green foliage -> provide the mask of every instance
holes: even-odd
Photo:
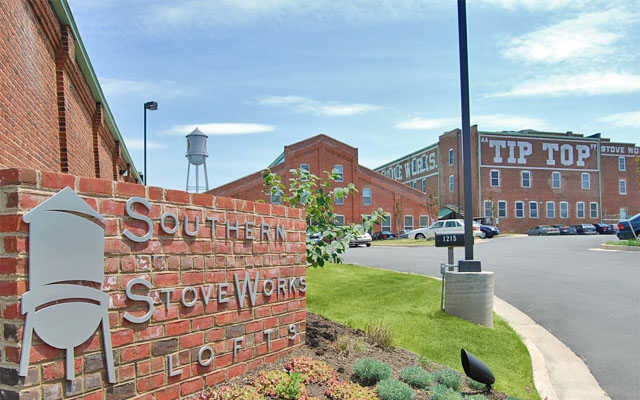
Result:
[[[419,366],[411,366],[405,368],[401,370],[400,375],[400,380],[408,384],[412,387],[420,389],[425,389],[431,384],[433,379],[431,374]]]
[[[366,352],[371,346],[360,337],[353,337],[350,335],[346,334],[338,336],[336,340],[334,345],[337,351],[345,355],[353,354],[361,354]]]
[[[430,400],[463,400],[463,397],[460,392],[458,392],[444,385],[436,384],[429,390],[430,396]]]
[[[305,384],[316,383],[323,384],[331,380],[337,379],[337,374],[334,369],[323,361],[315,360],[310,357],[304,356],[293,358],[285,365],[285,369],[292,374],[296,373],[300,374],[302,380]]]
[[[476,381],[470,378],[467,378],[467,383],[470,388],[476,390],[482,390],[486,388],[486,385],[482,383]]]
[[[326,397],[333,400],[378,400],[379,398],[374,390],[370,388],[363,387],[355,383],[335,380],[335,381],[328,381],[328,387],[325,392]]]
[[[373,321],[375,322],[368,323],[365,327],[365,334],[370,343],[376,345],[384,350],[388,351],[393,349],[392,340],[392,331],[390,327],[386,325],[381,321]]]
[[[324,180],[304,169],[290,170],[292,177],[287,188],[283,182],[281,177],[267,169],[263,171],[264,187],[263,193],[269,196],[279,198],[282,204],[291,207],[304,208],[306,212],[307,232],[311,234],[320,234],[321,240],[314,241],[307,240],[306,262],[308,266],[323,266],[327,263],[341,263],[343,255],[348,247],[349,239],[370,229],[373,223],[382,219],[383,213],[381,209],[372,212],[371,217],[363,221],[363,225],[336,225],[334,221],[334,198],[347,198],[351,194],[358,191],[353,183],[349,183],[345,186],[336,186],[339,176],[325,171],[327,178]]]
[[[304,389],[300,373],[294,372],[289,375],[290,379],[279,383],[275,389],[276,396],[284,400],[295,400],[299,398]]]
[[[356,380],[364,385],[368,386],[376,384],[378,382],[391,376],[391,370],[389,366],[379,360],[368,358],[357,359],[353,367]]]
[[[475,395],[466,396],[465,399],[468,400],[489,400],[485,395],[481,394],[473,394]]]
[[[276,397],[277,393],[276,391],[277,387],[284,383],[289,382],[291,379],[289,375],[283,371],[279,370],[271,370],[267,371],[262,371],[252,378],[250,382],[261,394],[272,397]]]
[[[411,387],[405,383],[402,382],[395,379],[385,379],[381,381],[376,385],[377,393],[381,400],[410,400],[414,399],[414,393]]]
[[[433,374],[434,380],[438,383],[448,387],[455,390],[459,390],[461,383],[461,377],[456,371],[449,369],[444,369],[440,370],[436,370]]]
[[[246,385],[225,385],[217,388],[213,389],[207,393],[203,393],[197,400],[263,400],[266,398],[259,393],[255,387]]]

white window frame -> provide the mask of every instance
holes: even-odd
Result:
[[[336,214],[334,216],[334,224],[338,226],[342,226],[345,225],[345,217],[344,215]],[[340,221],[342,222],[339,222]]]
[[[552,219],[556,218],[556,205],[555,201],[547,201],[545,207],[545,214],[547,219]]]
[[[454,175],[449,175],[449,192],[451,193],[455,192],[455,180]]]
[[[421,188],[423,193],[426,193],[426,189],[427,187],[426,182],[426,178],[423,178],[421,182]]]
[[[370,188],[366,187],[364,187],[362,192],[363,204],[365,206],[371,206],[372,204],[372,191]],[[366,195],[368,192],[368,196]],[[367,201],[368,198],[368,203]]]
[[[524,202],[522,201],[515,201],[514,206],[514,214],[515,218],[523,218],[525,217],[524,206]],[[519,207],[517,206],[520,206],[520,211],[521,215],[517,215],[519,214],[518,211]]]
[[[503,200],[499,200],[498,203],[498,208],[497,210],[498,214],[498,218],[506,218],[508,214],[507,209],[507,205],[508,207],[507,201]],[[502,210],[503,211],[501,214],[501,204],[503,205]]]
[[[591,189],[590,180],[590,174],[585,172],[584,172],[582,173],[581,174],[581,189],[585,190],[589,190]],[[586,181],[585,180],[586,177]]]
[[[576,202],[576,218],[581,219],[585,219],[585,203],[582,201],[578,201],[580,202]]]
[[[451,147],[448,151],[448,162],[450,166],[453,166],[454,164],[454,151]]]
[[[590,214],[589,214],[591,219],[598,219],[599,217],[599,207],[597,202],[591,202],[589,203],[590,207]],[[594,207],[595,205],[595,209]]]
[[[306,163],[301,163],[299,167],[299,169],[303,170],[307,170],[305,171],[310,172],[310,164]]]
[[[559,217],[562,219],[567,219],[569,216],[569,203],[566,201],[561,201],[559,207],[560,211],[559,213]],[[563,205],[564,207],[564,212],[563,209]]]
[[[500,187],[500,170],[499,170],[494,169],[490,170],[490,186],[493,187]],[[494,183],[494,171],[497,175],[497,183],[495,186]]]
[[[618,171],[626,171],[626,158],[623,156],[619,156],[618,159]]]
[[[625,180],[624,178],[619,180],[619,194],[622,195],[626,195],[627,193],[627,189],[626,178]]]
[[[484,217],[493,217],[493,201],[491,200],[484,200],[483,211],[484,209]]]
[[[386,214],[382,219],[381,224],[381,230],[384,231],[391,231],[392,225],[391,216],[390,214]]]
[[[531,172],[527,170],[523,170],[522,172],[521,170],[521,187],[524,188],[531,188]],[[525,173],[527,176],[528,185],[525,185]]]
[[[413,230],[414,222],[413,215],[405,215],[404,218],[404,231],[407,232]],[[407,222],[409,219],[410,223],[408,226]]]
[[[627,217],[627,208],[620,208],[619,211],[620,215],[620,219],[626,219]]]
[[[343,182],[344,180],[344,169],[343,165],[339,164],[337,164],[333,166],[332,170],[332,174],[340,176],[337,178],[336,178],[335,182]]]
[[[340,196],[338,196],[338,194],[334,192],[334,205],[344,205],[344,202],[345,196],[342,192]]]
[[[539,217],[539,211],[538,202],[536,201],[529,201],[529,218],[536,219],[540,218]]]
[[[562,181],[561,174],[559,171],[553,171],[551,177],[551,185],[552,189],[561,189],[562,185]],[[555,178],[557,175],[557,187],[555,184],[556,180]]]
[[[427,215],[420,215],[419,218],[419,227],[421,228],[430,226],[429,225],[430,220],[429,222],[430,217]]]

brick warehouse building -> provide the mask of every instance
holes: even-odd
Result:
[[[612,223],[640,211],[640,178],[636,162],[640,156],[640,148],[630,143],[614,143],[598,134],[586,137],[581,134],[540,132],[530,130],[515,132],[479,132],[476,125],[471,128],[473,201],[475,206],[475,217],[492,217],[504,231],[525,232],[533,226],[541,224],[563,224],[590,223],[604,221]],[[463,209],[464,196],[461,159],[461,132],[457,129],[440,135],[438,143],[409,154],[375,169],[378,172],[427,193],[433,193],[441,207],[448,207],[454,210]]]
[[[137,173],[107,104],[79,35],[68,5],[64,0],[34,0],[30,1],[0,1],[0,24],[3,28],[0,33],[0,150],[0,168],[27,168],[123,181],[140,181]]]
[[[335,212],[340,223],[358,223],[362,221],[362,216],[370,214],[372,210],[382,208],[387,216],[381,225],[381,230],[404,231],[428,225],[437,212],[436,207],[428,202],[428,197],[422,192],[384,176],[363,166],[358,164],[358,149],[321,134],[291,145],[285,146],[283,153],[277,157],[269,167],[271,171],[283,177],[283,182],[288,182],[290,169],[305,168],[315,175],[323,176],[323,171],[336,171],[343,176],[343,183],[353,183],[359,191],[343,200],[343,203],[335,203]],[[261,171],[210,190],[213,194],[255,201],[259,200],[272,201],[263,192],[263,180]]]

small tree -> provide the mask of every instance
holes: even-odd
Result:
[[[345,198],[350,194],[358,191],[352,182],[343,187],[331,187],[341,176],[324,171],[328,178],[322,180],[317,176],[304,169],[292,169],[288,187],[283,184],[280,176],[267,169],[263,172],[264,186],[264,193],[269,196],[280,198],[282,204],[287,206],[306,209],[307,241],[306,260],[308,266],[324,266],[325,262],[342,263],[342,256],[348,247],[351,238],[361,234],[370,229],[371,225],[382,218],[382,209],[375,210],[370,217],[363,219],[363,225],[350,224],[346,225],[339,225],[335,223],[334,198]],[[319,234],[321,240],[310,240],[314,234]]]

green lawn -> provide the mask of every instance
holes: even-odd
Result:
[[[626,246],[640,246],[640,240],[630,239],[632,240],[628,240],[610,241],[606,242],[607,245]]]
[[[329,264],[323,268],[307,268],[308,285],[307,304],[310,311],[363,330],[367,323],[380,321],[392,330],[394,344],[415,352],[437,363],[442,364],[461,372],[460,349],[464,348],[485,362],[496,376],[495,388],[509,395],[524,399],[539,399],[533,384],[531,363],[528,351],[515,332],[500,318],[494,315],[494,329],[486,328],[449,315],[440,310],[441,281],[419,275],[399,273],[345,264]]]
[[[435,242],[434,240],[417,239],[413,239],[403,238],[405,239],[385,240],[377,240],[372,242],[372,245],[377,246],[434,246]]]

